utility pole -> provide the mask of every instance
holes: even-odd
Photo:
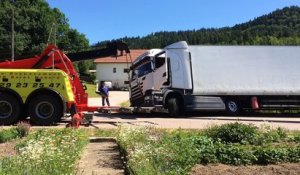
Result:
[[[12,2],[12,19],[11,23],[12,35],[12,40],[11,45],[12,43],[11,48],[11,58],[12,56],[11,60],[14,61],[15,57],[15,37],[14,24],[15,12],[14,10],[15,0],[12,0],[13,4]]]

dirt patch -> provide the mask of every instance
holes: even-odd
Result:
[[[241,175],[239,174],[248,175],[299,175],[300,173],[300,163],[294,163],[292,164],[282,164],[278,165],[258,166],[232,166],[220,164],[212,165],[205,165],[207,166],[201,165],[196,165],[192,170],[190,174],[191,175]]]
[[[121,159],[117,143],[112,139],[104,139],[102,138],[96,139],[95,138],[90,140],[92,141],[87,145],[80,161],[79,162],[76,175],[91,175],[95,174],[100,175],[123,175],[124,173],[123,165]]]
[[[13,156],[17,154],[17,151],[15,149],[16,141],[10,141],[12,142],[2,143],[0,145],[0,158],[6,157]]]

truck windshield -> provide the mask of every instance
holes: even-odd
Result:
[[[135,75],[138,77],[144,76],[145,75],[151,72],[152,72],[152,68],[151,63],[149,60],[148,62],[146,62],[142,64],[135,68],[134,72],[134,76]]]

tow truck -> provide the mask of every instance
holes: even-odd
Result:
[[[27,58],[20,58],[13,61],[5,59],[0,59],[0,125],[10,125],[30,116],[31,123],[38,125],[51,125],[57,123],[66,113],[72,117],[70,125],[77,128],[85,118],[85,113],[97,111],[101,106],[88,106],[88,94],[85,92],[86,88],[81,82],[79,76],[74,67],[72,62],[98,58],[112,56],[112,59],[116,59],[119,53],[125,53],[130,55],[130,51],[127,45],[120,41],[116,41],[107,44],[106,48],[99,49],[90,51],[86,51],[66,54],[54,45],[48,45],[44,51],[39,55]]]

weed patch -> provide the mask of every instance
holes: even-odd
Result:
[[[159,130],[152,128],[147,128],[137,127],[133,128],[119,127],[117,134],[117,140],[126,155],[127,164],[128,168],[135,174],[188,174],[191,169],[195,164],[199,163],[203,164],[216,163],[235,165],[252,165],[254,164],[263,165],[292,162],[300,162],[300,146],[298,142],[298,136],[296,133],[292,134],[292,140],[287,140],[289,133],[281,128],[273,129],[265,126],[261,128],[256,127],[252,125],[246,125],[238,123],[234,123],[210,128],[202,132],[196,131],[186,131],[181,129],[173,131]]]
[[[85,133],[81,130],[69,129],[65,129],[57,130],[52,129],[48,130],[37,130],[28,135],[26,139],[17,145],[16,149],[17,149],[20,155],[13,157],[8,157],[0,160],[0,174],[16,174],[14,175],[33,174],[43,175],[50,174],[56,175],[65,174],[72,174],[75,168],[75,163],[79,158],[79,156],[83,148],[87,143],[87,137]]]

